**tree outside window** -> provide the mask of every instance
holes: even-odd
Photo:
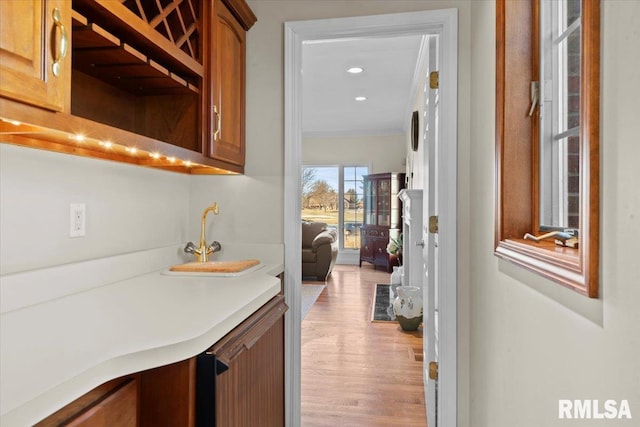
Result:
[[[342,249],[360,250],[360,228],[363,222],[363,176],[367,175],[369,168],[360,166],[304,166],[302,173],[302,220],[324,222],[338,230],[341,251]]]

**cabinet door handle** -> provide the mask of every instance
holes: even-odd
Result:
[[[222,361],[218,359],[216,359],[215,363],[216,363],[215,367],[216,375],[219,375],[225,372],[229,369],[229,366],[225,363]]]
[[[539,86],[539,82],[533,80],[530,84],[530,88],[531,106],[528,115],[528,117],[532,117],[534,113],[535,109],[538,104],[539,100],[539,93],[540,89]]]
[[[67,53],[68,49],[68,37],[66,29],[62,21],[60,11],[58,8],[54,8],[53,11],[52,16],[54,24],[53,31],[55,36],[56,29],[60,29],[60,41],[58,46],[54,47],[53,58],[52,71],[54,76],[58,77],[61,72],[61,62],[65,57]]]
[[[217,141],[221,130],[221,114],[218,110],[216,105],[214,105],[213,108],[214,115],[214,119],[216,123],[215,130],[213,134],[213,137],[214,141]]]

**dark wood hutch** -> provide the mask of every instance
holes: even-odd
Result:
[[[363,261],[371,263],[376,267],[382,267],[388,272],[392,272],[392,267],[400,264],[398,258],[386,252],[390,237],[397,238],[402,230],[402,204],[398,197],[398,192],[405,187],[405,173],[380,173],[378,174],[371,174],[364,177],[364,223],[361,230],[360,267]]]

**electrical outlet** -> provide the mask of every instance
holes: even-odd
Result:
[[[69,211],[69,237],[81,237],[85,236],[86,232],[86,205],[83,203],[71,203]]]

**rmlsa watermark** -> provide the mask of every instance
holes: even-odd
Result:
[[[598,400],[578,400],[558,399],[558,415],[559,419],[632,419],[631,409],[627,400],[608,400],[601,402]]]

